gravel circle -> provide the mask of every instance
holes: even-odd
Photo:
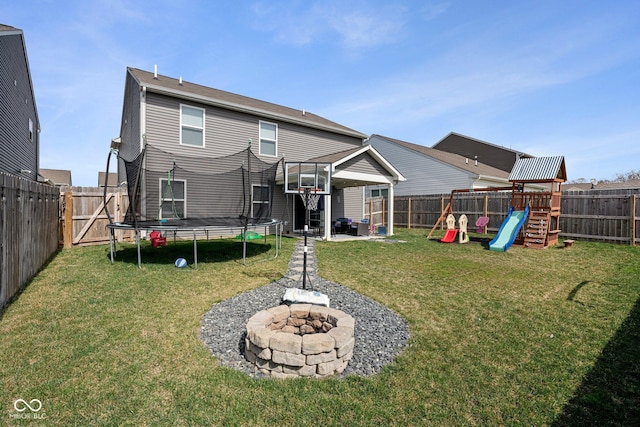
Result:
[[[307,289],[313,289],[329,296],[331,307],[344,311],[355,319],[355,345],[353,356],[344,372],[336,377],[343,377],[351,375],[369,376],[378,372],[395,358],[408,344],[410,333],[407,322],[395,312],[371,299],[343,286],[320,278],[315,273],[312,244],[309,249]],[[282,298],[287,287],[302,288],[300,281],[295,278],[300,275],[301,258],[301,246],[299,243],[289,265],[289,270],[286,277],[256,289],[238,295],[214,305],[204,316],[201,327],[201,339],[223,366],[239,370],[255,378],[267,378],[244,358],[246,323],[256,312],[282,304]]]

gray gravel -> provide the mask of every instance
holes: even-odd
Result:
[[[322,292],[330,297],[330,306],[350,314],[355,320],[355,343],[354,354],[343,374],[337,377],[352,375],[368,376],[376,373],[389,363],[407,346],[410,335],[408,323],[395,312],[369,298],[338,284],[320,278],[316,273],[313,249],[313,240],[308,242],[308,270],[307,288]],[[303,241],[299,241],[289,265],[289,270],[285,278],[253,290],[238,295],[214,305],[204,316],[201,328],[201,338],[222,366],[238,369],[255,378],[264,378],[262,374],[244,358],[244,341],[246,333],[245,325],[248,319],[258,311],[281,304],[285,289],[291,287],[302,288],[301,274]]]

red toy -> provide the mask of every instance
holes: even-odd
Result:
[[[152,231],[149,235],[152,246],[155,247],[166,246],[166,237],[162,236],[162,234],[158,231]]]

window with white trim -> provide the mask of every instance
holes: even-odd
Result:
[[[32,143],[34,140],[34,135],[33,122],[30,117],[29,120],[29,124],[28,122],[29,128],[29,139]]]
[[[186,180],[164,179],[160,179],[160,207],[159,218],[162,219],[185,218],[186,214]]]
[[[260,135],[259,154],[267,156],[277,156],[277,141],[278,125],[274,123],[260,121]]]
[[[204,128],[205,118],[205,110],[201,108],[184,105],[180,105],[181,112],[180,117],[181,134],[180,135],[180,144],[193,146],[204,147],[204,136],[205,132]]]
[[[266,217],[269,211],[269,204],[271,199],[270,194],[270,186],[265,186],[257,185],[253,184],[252,187],[252,212],[251,216],[254,218],[262,218]]]

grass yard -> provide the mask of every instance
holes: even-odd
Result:
[[[571,249],[554,247],[543,250],[510,249],[507,253],[490,252],[478,244],[443,244],[425,239],[425,230],[395,230],[402,244],[364,241],[315,243],[320,276],[347,286],[394,309],[409,322],[412,335],[409,346],[394,362],[374,377],[351,377],[341,380],[254,380],[237,371],[221,368],[198,337],[202,315],[217,302],[280,278],[284,274],[296,240],[285,238],[279,259],[264,260],[274,254],[273,242],[250,244],[249,265],[241,265],[241,244],[227,239],[198,244],[199,268],[176,269],[172,263],[179,255],[191,260],[192,244],[186,241],[157,250],[145,246],[142,269],[138,269],[133,245],[119,251],[117,263],[110,265],[107,246],[62,250],[0,316],[0,425],[237,425],[241,426],[394,425],[639,425],[640,415],[640,248],[577,241]],[[40,399],[43,408],[37,413],[15,411],[14,401]]]

